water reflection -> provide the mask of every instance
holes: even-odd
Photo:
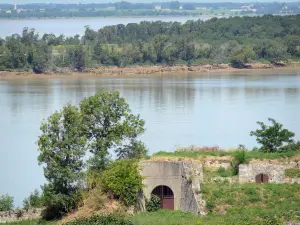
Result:
[[[37,164],[36,158],[38,154],[35,143],[39,134],[39,126],[41,121],[52,113],[68,103],[78,104],[83,98],[92,94],[101,89],[110,90],[119,90],[129,103],[134,113],[139,113],[146,122],[146,132],[142,138],[152,152],[163,150],[173,150],[174,146],[195,144],[200,145],[213,145],[217,144],[223,147],[234,147],[241,143],[251,147],[255,144],[255,140],[249,136],[249,131],[256,128],[256,120],[265,120],[269,117],[275,118],[281,122],[288,128],[296,132],[298,139],[300,134],[300,74],[296,71],[277,72],[273,71],[251,76],[243,74],[227,74],[196,76],[186,74],[179,76],[161,76],[134,78],[94,78],[78,79],[74,78],[62,79],[20,80],[10,81],[0,81],[0,156],[0,193],[8,192],[16,197],[17,205],[31,191],[43,182],[42,170]]]

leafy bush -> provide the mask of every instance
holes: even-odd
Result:
[[[77,219],[77,220],[66,223],[66,225],[133,225],[133,223],[129,221],[124,219],[124,218],[111,215],[97,215],[87,218]]]
[[[292,168],[290,169],[286,169],[285,172],[285,176],[292,178],[300,178],[300,169],[296,168]]]
[[[300,141],[298,141],[294,143],[290,143],[284,146],[279,149],[280,152],[287,152],[300,151]]]
[[[261,126],[261,129],[258,129],[250,132],[250,136],[255,136],[258,143],[262,145],[261,149],[259,150],[266,152],[274,152],[278,151],[283,147],[284,143],[290,144],[294,142],[292,138],[296,135],[292,132],[288,130],[283,128],[283,125],[279,123],[275,120],[271,118],[267,118],[271,123],[271,125],[269,126],[260,121],[256,122]]]
[[[138,199],[138,194],[140,190],[144,187],[142,182],[143,178],[140,173],[140,168],[138,162],[133,160],[128,160],[122,159],[114,162],[108,169],[103,172],[103,189],[107,192],[113,194],[115,198],[117,198],[124,202],[127,206],[136,204]]]
[[[53,191],[49,187],[45,185],[44,188],[45,199],[46,205],[45,209],[42,211],[41,215],[43,219],[48,221],[51,220],[59,219],[63,216],[68,212],[72,210],[77,208],[78,204],[82,198],[82,197],[80,192],[75,192],[69,195],[60,193],[53,193]]]
[[[7,194],[3,195],[1,195],[0,198],[0,211],[8,211],[13,209],[14,205],[13,206],[14,201],[13,197],[12,197]]]
[[[37,189],[32,193],[31,193],[29,197],[24,199],[23,202],[23,207],[26,211],[27,210],[31,208],[38,208],[42,207],[44,202],[43,203],[43,199],[38,190]]]
[[[159,210],[161,207],[161,200],[158,196],[154,195],[151,195],[150,200],[146,200],[146,210],[149,212],[153,212]]]
[[[237,175],[238,173],[239,165],[247,162],[247,159],[246,154],[247,150],[244,145],[239,145],[239,146],[236,152],[234,152],[233,156],[234,158],[232,162],[231,161],[231,165],[233,170],[233,175]]]

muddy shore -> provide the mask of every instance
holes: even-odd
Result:
[[[155,66],[132,66],[123,68],[115,67],[101,67],[97,68],[89,69],[83,72],[72,71],[68,69],[60,70],[55,72],[51,72],[43,74],[36,74],[32,72],[3,71],[0,71],[0,80],[28,79],[71,78],[103,77],[114,77],[112,76],[120,77],[133,76],[156,75],[162,75],[166,74],[171,75],[175,73],[181,74],[185,74],[204,75],[208,73],[217,73],[222,72],[226,73],[241,72],[252,72],[262,70],[300,70],[300,63],[294,63],[288,66],[276,66],[269,64],[256,63],[247,65],[248,68],[238,69],[232,67],[228,64],[212,65],[206,65],[188,66],[184,65],[166,66],[161,65]]]

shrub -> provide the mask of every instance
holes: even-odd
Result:
[[[54,220],[59,219],[67,213],[73,209],[76,209],[82,197],[80,193],[81,192],[75,192],[71,195],[52,193],[51,191],[47,190],[43,192],[45,193],[45,199],[46,205],[45,209],[42,211],[41,215],[44,220]]]
[[[155,195],[151,195],[150,200],[146,200],[146,209],[148,212],[152,212],[157,211],[161,208],[161,201],[159,197]]]
[[[233,175],[237,175],[238,173],[239,165],[247,162],[246,151],[247,153],[247,151],[244,145],[239,145],[239,146],[236,152],[235,151],[233,157],[234,157],[233,161],[231,163],[232,168],[233,172],[232,170]]]
[[[93,217],[79,219],[66,223],[66,225],[133,225],[133,223],[121,217],[110,215],[94,215],[96,216],[91,216]]]
[[[295,142],[297,143],[290,143],[284,146],[279,149],[280,152],[289,152],[300,151],[300,141]]]
[[[144,187],[142,182],[143,178],[140,173],[140,170],[138,162],[133,160],[127,160],[123,159],[114,162],[108,169],[104,171],[103,176],[103,189],[107,192],[113,194],[115,198],[119,199],[124,202],[127,206],[136,204],[138,199],[138,195],[139,191]]]
[[[288,130],[283,128],[283,125],[271,118],[267,119],[271,122],[271,125],[269,126],[260,121],[256,122],[261,126],[261,129],[258,129],[250,132],[250,136],[255,136],[258,143],[262,145],[262,146],[260,150],[266,152],[274,152],[278,151],[283,147],[284,143],[291,144],[294,142],[292,138],[296,135],[292,132]]]
[[[32,193],[31,193],[29,197],[24,199],[23,202],[23,207],[26,211],[27,210],[31,208],[38,208],[42,207],[44,203],[43,204],[43,199],[38,190],[37,189]]]
[[[7,194],[5,195],[1,195],[0,198],[0,211],[9,211],[13,209],[13,204],[14,200],[13,197],[12,197]]]

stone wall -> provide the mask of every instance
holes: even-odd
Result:
[[[14,210],[10,211],[0,212],[0,223],[5,223],[17,221],[26,220],[30,220],[39,218],[41,214],[42,209],[32,209],[27,211],[23,210]]]
[[[141,162],[142,168],[142,175],[145,176],[144,183],[145,187],[143,191],[144,196],[149,199],[153,190],[158,186],[162,185],[167,186],[172,189],[174,196],[174,209],[189,212],[196,214],[204,214],[205,203],[202,199],[200,192],[200,184],[203,180],[203,176],[202,165],[197,163],[178,161],[154,162]]]
[[[285,171],[286,169],[295,168],[300,168],[300,163],[298,162],[273,163],[261,162],[255,162],[257,163],[241,164],[239,167],[239,181],[240,183],[251,182],[255,182],[255,179],[256,175],[261,174],[266,174],[269,178],[269,182],[273,183],[298,182],[300,181],[300,179],[293,178],[289,178],[285,177]]]

